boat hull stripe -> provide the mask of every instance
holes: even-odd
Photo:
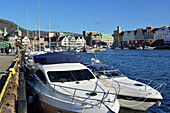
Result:
[[[138,97],[128,96],[122,95],[118,95],[117,99],[118,98],[119,99],[130,100],[134,101],[138,101],[151,102],[156,102],[162,100],[160,99],[156,99],[148,98]]]

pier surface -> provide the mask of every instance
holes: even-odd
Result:
[[[6,55],[7,54],[0,55],[0,73],[5,72],[9,65],[12,63],[13,59],[15,59],[16,55],[15,57],[15,54],[11,53],[12,54]]]
[[[6,70],[15,58],[17,56],[15,54],[11,53],[8,55],[4,54],[2,55],[1,53],[0,58],[0,93],[4,85],[7,78],[6,73],[5,75],[6,71]]]

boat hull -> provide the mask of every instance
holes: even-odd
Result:
[[[119,102],[121,107],[132,109],[136,110],[145,111],[156,103],[157,102],[150,102],[138,101],[132,100],[118,99]]]
[[[34,98],[37,94],[38,95],[38,99],[34,99],[39,101],[35,102],[38,106],[40,111],[44,113],[55,113],[55,112],[59,113],[57,112],[61,113],[59,112],[66,113],[76,113],[74,112],[81,113],[95,113],[93,112],[102,113],[111,113],[113,112],[109,110],[109,109],[102,104],[100,105],[102,106],[90,106],[86,105],[82,106],[83,105],[79,103],[75,103],[70,101],[64,100],[47,95],[43,93],[42,92],[42,91],[37,90],[28,82],[29,87],[30,85],[30,90],[34,96]],[[115,113],[118,113],[120,108],[120,106],[118,100],[116,100],[113,107],[110,108],[113,110],[114,110]]]

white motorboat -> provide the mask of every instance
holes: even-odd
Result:
[[[140,46],[135,49],[141,50],[144,48],[141,46]]]
[[[155,84],[155,82],[151,80],[151,81],[144,79],[131,77],[131,78],[124,75],[117,69],[116,69],[113,67],[105,64],[97,63],[95,61],[93,57],[92,63],[91,65],[87,65],[87,67],[91,69],[94,74],[98,77],[99,81],[105,85],[107,87],[109,87],[113,85],[115,88],[120,86],[120,90],[118,96],[118,100],[120,104],[121,107],[129,108],[132,109],[145,111],[146,110],[150,107],[157,103],[159,106],[160,104],[160,100],[164,99],[163,98],[161,95],[161,93],[166,85],[166,83],[160,84]],[[151,85],[154,85],[152,88]],[[140,82],[143,81],[144,83]]]
[[[95,51],[95,49],[89,49],[88,48],[87,53],[94,53]]]
[[[48,113],[63,112],[74,112],[95,113],[93,112],[102,113],[106,113],[113,112],[118,113],[120,108],[119,103],[116,98],[116,96],[113,92],[109,90],[102,84],[98,81],[98,80],[88,68],[80,63],[76,56],[63,54],[59,53],[46,53],[48,54],[38,55],[34,56],[34,62],[37,63],[35,67],[31,72],[30,76],[28,78],[28,83],[30,86],[35,97],[37,97],[39,101],[39,105],[42,112]]]
[[[121,50],[121,48],[117,47],[113,48],[116,50]]]
[[[156,47],[145,46],[144,49],[145,50],[152,50]]]

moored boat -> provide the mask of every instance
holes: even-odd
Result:
[[[146,110],[150,107],[157,103],[159,106],[161,102],[160,102],[163,98],[161,94],[161,93],[166,85],[166,83],[158,84],[155,82],[151,80],[134,77],[128,77],[126,76],[117,69],[116,69],[113,67],[105,64],[101,64],[98,60],[99,64],[98,62],[97,64],[93,58],[92,62],[93,63],[86,66],[91,69],[94,74],[98,77],[99,81],[105,85],[105,86],[111,88],[109,87],[113,85],[116,88],[120,86],[120,90],[118,94],[118,99],[121,107],[129,108],[132,109],[145,111]]]
[[[107,89],[104,85],[100,83],[96,77],[93,74],[86,66],[82,65],[76,57],[72,55],[68,55],[59,53],[48,53],[46,54],[38,55],[34,56],[34,62],[37,63],[35,67],[35,69],[33,69],[29,75],[28,79],[28,83],[30,86],[35,97],[38,97],[39,103],[40,108],[42,112],[50,113],[57,112],[83,112],[90,113],[94,112],[103,113],[113,112],[118,113],[119,111],[119,104],[116,98],[116,97],[115,93]]]

